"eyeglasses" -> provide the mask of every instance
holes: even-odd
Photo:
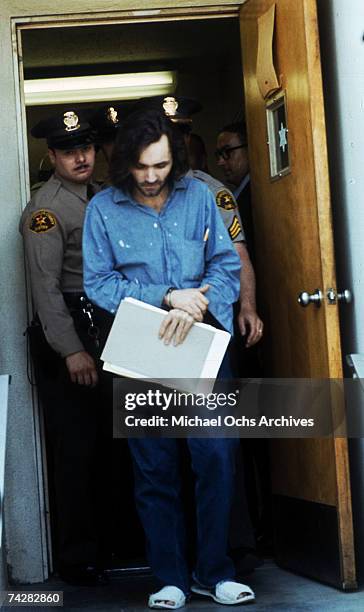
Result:
[[[224,159],[225,160],[229,160],[231,155],[231,152],[237,149],[244,148],[248,145],[242,144],[237,146],[231,147],[226,146],[215,150],[215,157],[218,161],[220,157]]]

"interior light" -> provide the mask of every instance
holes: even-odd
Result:
[[[176,88],[176,73],[172,71],[160,71],[156,72],[149,72],[103,75],[54,78],[24,80],[25,102],[26,106],[45,105],[68,103],[117,100],[132,99],[156,95],[166,95],[174,93]]]

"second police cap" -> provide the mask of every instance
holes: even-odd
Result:
[[[169,118],[173,123],[189,125],[192,123],[192,115],[202,110],[202,105],[196,100],[192,98],[181,96],[170,96],[160,95],[146,98],[142,98],[135,103],[134,110],[158,110]]]
[[[31,129],[32,136],[36,138],[45,138],[49,147],[57,149],[70,150],[86,146],[95,142],[95,133],[83,112],[81,111],[76,111],[69,108],[40,121]]]
[[[98,143],[114,141],[117,131],[121,125],[121,117],[127,113],[122,111],[121,106],[112,104],[102,106],[91,115],[89,120],[91,125],[96,130],[96,138]]]

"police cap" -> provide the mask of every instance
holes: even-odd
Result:
[[[80,111],[75,112],[73,109],[68,109],[59,113],[37,123],[31,130],[32,136],[36,138],[45,138],[49,147],[57,149],[70,150],[82,147],[91,144],[95,143],[95,134],[85,115]]]
[[[121,125],[121,117],[125,115],[119,105],[104,105],[98,109],[91,115],[89,120],[91,125],[96,130],[96,135],[97,143],[111,142],[115,139],[118,129]]]
[[[158,110],[163,113],[174,123],[189,130],[191,128],[192,120],[192,115],[202,110],[202,105],[196,100],[192,98],[181,96],[170,96],[161,95],[140,99],[135,105],[134,110],[148,110],[153,109]]]

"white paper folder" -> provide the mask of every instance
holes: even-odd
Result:
[[[195,323],[189,332],[184,342],[180,346],[167,345],[157,336],[164,317],[168,314],[165,310],[155,307],[133,298],[126,298],[121,302],[101,357],[104,362],[104,369],[119,375],[134,378],[146,378],[168,386],[197,393],[201,392],[207,393],[211,391],[230,339],[230,334],[203,323]]]

